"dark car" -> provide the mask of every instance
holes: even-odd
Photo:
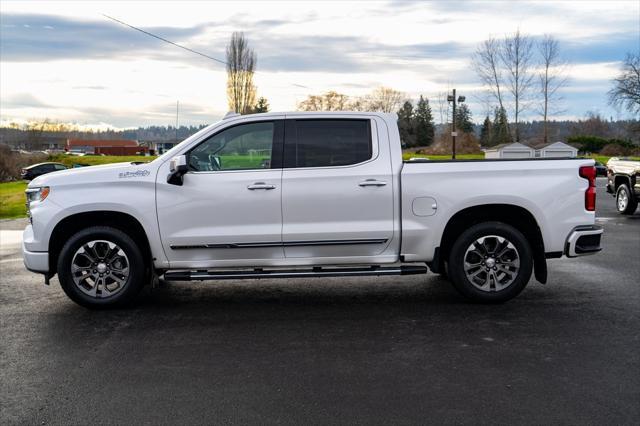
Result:
[[[606,177],[607,175],[607,167],[603,164],[601,162],[597,162],[596,160],[595,164],[596,172],[596,176],[601,176]]]
[[[46,163],[41,163],[29,166],[21,170],[21,175],[22,179],[29,180],[35,179],[36,177],[52,172],[62,170],[66,170],[67,168],[64,164],[58,163],[48,162]]]

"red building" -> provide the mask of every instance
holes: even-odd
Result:
[[[136,140],[94,140],[68,139],[65,147],[65,151],[70,152],[89,154],[120,155],[131,155],[144,154],[148,151],[148,147],[140,146]]]

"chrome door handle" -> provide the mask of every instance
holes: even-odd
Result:
[[[368,179],[359,183],[359,186],[364,187],[370,186],[374,186],[379,187],[384,186],[388,183],[386,181],[382,181],[374,179]]]
[[[264,182],[255,182],[255,183],[248,186],[247,187],[248,190],[271,190],[276,188],[276,186],[271,184],[267,184]]]

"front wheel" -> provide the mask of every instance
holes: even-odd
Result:
[[[625,184],[621,184],[618,188],[616,195],[616,206],[619,213],[627,215],[630,215],[634,213],[637,207],[638,203],[636,199],[632,196],[629,187]]]
[[[518,295],[527,285],[532,273],[533,268],[532,251],[528,242],[522,233],[510,225],[500,222],[485,222],[473,226],[462,233],[454,243],[450,253],[448,265],[448,274],[452,282],[458,291],[471,300],[479,302],[492,303],[504,302]]]
[[[146,280],[144,257],[138,245],[125,233],[117,229],[104,226],[93,226],[80,231],[73,235],[62,248],[58,261],[58,272],[59,280],[64,291],[72,300],[81,305],[90,308],[100,308],[127,305],[134,301]]]

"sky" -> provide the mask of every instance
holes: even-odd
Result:
[[[471,65],[471,58],[479,43],[489,37],[501,38],[519,29],[537,41],[547,33],[558,39],[567,67],[568,83],[562,92],[555,119],[578,119],[592,111],[616,119],[630,116],[607,105],[607,94],[627,52],[640,52],[640,1],[464,1],[417,2],[403,1],[163,2],[90,2],[0,1],[0,123],[47,119],[96,128],[117,128],[176,124],[176,101],[180,103],[178,120],[181,125],[210,124],[227,113],[225,65],[165,43],[105,18],[105,14],[223,61],[226,45],[233,31],[243,31],[259,58],[254,79],[259,95],[267,98],[273,111],[291,111],[308,95],[334,90],[352,96],[362,96],[382,85],[401,91],[411,100],[423,95],[430,99],[437,123],[436,94],[456,88],[458,93],[466,96],[475,121],[480,122],[492,107]],[[524,119],[539,119],[538,105],[532,100],[524,113]]]

